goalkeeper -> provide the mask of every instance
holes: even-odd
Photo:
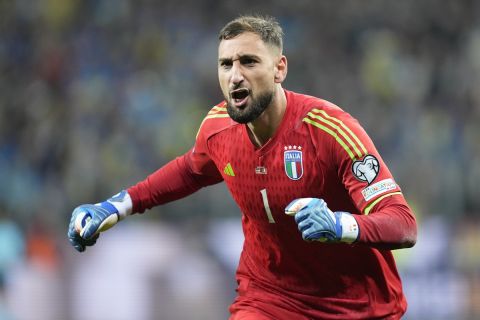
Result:
[[[237,271],[238,293],[230,308],[230,320],[259,319],[399,319],[406,312],[407,304],[391,250],[412,247],[416,241],[416,220],[399,187],[368,135],[353,117],[335,105],[322,99],[286,90],[281,86],[287,75],[287,59],[283,54],[282,29],[272,17],[242,16],[230,22],[220,31],[218,51],[218,79],[225,99],[210,110],[201,125],[194,145],[187,153],[173,160],[137,184],[101,203],[79,206],[73,211],[68,236],[71,243],[79,252],[96,243],[99,234],[129,215],[188,196],[203,187],[224,182],[241,210],[245,241]]]

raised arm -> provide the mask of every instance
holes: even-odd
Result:
[[[195,146],[185,154],[171,161],[150,175],[144,180],[105,201],[94,204],[86,204],[78,206],[72,213],[68,231],[68,238],[72,245],[80,252],[84,251],[86,247],[94,245],[100,233],[110,228],[128,215],[136,213],[143,213],[146,209],[185,197],[206,186],[218,183],[224,180],[209,155],[207,144],[207,138],[212,126],[206,125],[202,125],[196,139]]]

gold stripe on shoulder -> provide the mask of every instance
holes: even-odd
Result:
[[[316,109],[311,110],[320,115],[316,115],[322,117],[324,121],[332,125],[344,136],[354,149],[359,157],[368,154],[367,150],[356,134],[342,121],[328,114],[324,110]],[[352,137],[354,141],[353,141],[347,136],[345,132],[346,132]],[[331,123],[335,122],[336,124]],[[360,152],[359,147],[361,150]]]
[[[221,107],[215,106],[217,107],[213,107],[208,113],[208,114],[212,114],[220,112],[226,112],[227,110],[227,108],[225,107]]]
[[[223,114],[207,114],[207,115],[203,120],[200,125],[198,130],[196,134],[196,138],[197,138],[200,131],[204,123],[207,119],[220,118],[227,118],[230,116],[226,113],[221,113]]]
[[[210,114],[205,117],[204,120],[208,119],[217,118],[228,118],[229,116],[229,114],[227,113],[220,113],[216,114]]]
[[[303,120],[303,121],[316,127],[324,131],[333,137],[344,149],[353,161],[357,160],[354,154],[348,145],[340,138],[336,132],[318,122],[311,119],[307,117],[306,116]]]
[[[223,103],[219,105],[214,106],[208,113],[208,114],[212,114],[220,112],[226,112],[227,110],[226,106],[226,102]]]
[[[331,116],[324,110],[316,109],[311,110],[313,111],[322,114],[325,118],[329,119],[337,123],[349,133],[353,138],[357,144],[362,150],[364,155],[368,153],[367,150],[356,134],[346,125],[343,121]]]
[[[344,139],[346,143],[348,143],[351,148],[354,150],[359,159],[360,158],[362,157],[362,154],[355,144],[351,139],[344,131],[341,127],[330,121],[324,118],[323,116],[314,114],[310,111],[307,115],[312,118],[319,122],[319,121],[324,123],[328,125],[336,131],[341,137],[337,138]]]

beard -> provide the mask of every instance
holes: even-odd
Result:
[[[251,104],[246,106],[242,109],[238,108],[231,104],[230,100],[226,98],[227,102],[227,112],[231,119],[239,123],[244,124],[251,122],[259,117],[264,111],[271,103],[274,96],[274,91],[264,92],[254,99],[253,95],[250,96]]]

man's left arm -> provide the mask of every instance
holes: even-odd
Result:
[[[304,240],[309,241],[353,243],[363,244],[380,249],[391,250],[415,246],[417,233],[416,219],[402,195],[394,194],[384,198],[374,207],[369,215],[355,215],[342,211],[333,212],[328,208],[328,204],[322,199],[314,198],[302,198],[292,201],[286,208],[285,213],[294,216]]]
[[[417,231],[415,216],[404,198],[401,190],[369,137],[357,121],[348,114],[337,108],[332,108],[322,112],[323,117],[326,117],[331,125],[330,131],[325,134],[312,137],[318,140],[324,153],[331,155],[329,160],[332,176],[336,175],[348,194],[354,207],[345,204],[343,212],[337,202],[335,208],[341,210],[332,212],[324,199],[310,198],[295,199],[285,208],[285,214],[294,215],[303,238],[308,241],[358,243],[381,249],[395,249],[411,247],[415,244]]]
[[[368,215],[354,215],[361,231],[357,240],[358,243],[364,243],[380,249],[395,249],[412,247],[416,244],[417,230],[417,226],[415,217],[411,209],[404,198],[402,194],[394,194],[384,198],[374,206]]]

